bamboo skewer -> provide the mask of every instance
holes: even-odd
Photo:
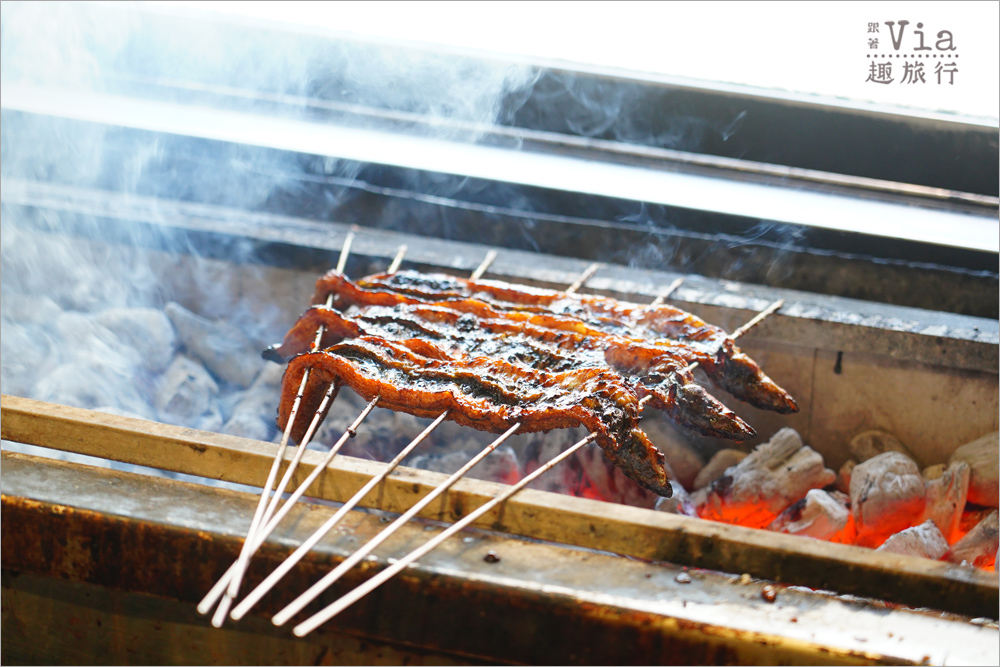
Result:
[[[446,529],[441,533],[362,584],[321,611],[292,629],[295,636],[303,637],[372,591],[449,538],[515,494],[538,477],[596,438],[596,434],[590,434],[497,496]],[[275,625],[281,625],[305,605],[298,606],[297,601],[279,613],[274,619]]]
[[[565,290],[565,293],[572,294],[582,287],[601,267],[601,263],[593,263],[584,271],[578,279]]]
[[[269,521],[265,522],[264,527],[255,533],[253,544],[250,549],[251,555],[259,549],[267,537],[287,514],[295,503],[305,492],[332,461],[334,456],[350,437],[354,436],[361,423],[375,407],[377,399],[370,402],[329,451],[321,463],[317,465],[287,501]],[[200,613],[207,613],[227,588],[232,577],[236,570],[236,564],[235,560],[229,569],[210,591],[199,606]]]
[[[471,275],[470,280],[474,281],[480,279],[487,269],[490,267],[497,256],[497,251],[490,249],[486,256],[479,266]]]
[[[240,556],[219,582],[227,579],[226,596],[221,601],[212,620],[213,625],[221,627],[232,603],[238,594],[241,581],[250,557],[259,547],[267,536],[287,513],[351,435],[353,431],[375,406],[377,398],[372,401],[355,423],[329,452],[323,465],[317,468],[287,501],[273,522],[271,518],[277,509],[280,498],[288,484],[332,397],[336,385],[331,384],[282,480],[262,516],[255,513],[255,520],[241,550]],[[307,368],[296,396],[281,443],[286,447],[309,376]],[[337,265],[337,272],[343,273],[355,233],[353,228],[346,236]],[[218,582],[198,606],[205,614],[213,606],[221,588]],[[316,351],[319,347],[326,328],[319,326],[311,348]],[[398,251],[390,268],[394,271],[401,262],[406,251],[404,244]],[[333,295],[327,295],[326,307],[331,307]],[[268,481],[268,493],[273,480],[274,474]],[[261,525],[266,526],[264,531],[258,530]]]
[[[280,443],[263,489],[248,532],[239,556],[234,566],[238,568],[239,561],[243,558],[251,540],[259,525],[267,504],[268,497],[275,481],[280,464],[284,457],[295,416],[301,403],[301,399],[309,376],[305,373],[294,401],[289,421]],[[198,605],[198,611],[203,614],[207,614],[214,602],[208,602],[208,596]],[[212,619],[213,625],[220,628],[225,616],[225,611],[220,615],[218,611]],[[230,602],[236,593],[231,596],[227,593],[222,603],[228,609],[227,598]],[[232,585],[232,579],[229,580],[230,590]]]
[[[212,618],[212,625],[220,628],[232,602],[238,594],[243,572],[247,566],[255,534],[275,510],[282,494],[305,448],[305,440],[301,445],[281,482],[281,489],[268,502],[281,462],[284,458],[292,430],[309,376],[308,369],[304,374],[291,411],[288,422],[277,451],[239,556],[231,569],[226,594]],[[338,259],[337,270],[342,272],[346,264],[355,233],[353,227],[347,234]],[[203,614],[207,614],[216,600],[212,594],[216,587],[198,604],[198,611]],[[313,344],[313,350],[319,346],[324,330],[320,326]],[[320,409],[324,409],[332,392],[329,392]],[[332,296],[327,298],[327,308],[332,304]]]
[[[784,299],[779,299],[758,313],[750,320],[728,336],[729,339],[734,340],[746,333],[754,327],[758,325],[765,319],[783,306],[785,301]],[[692,371],[700,364],[696,361],[686,367],[685,370]]]
[[[520,428],[520,423],[516,423],[447,479],[425,496],[373,538],[272,618],[272,622],[279,627],[300,611],[375,549],[424,508],[446,491],[460,479],[473,467],[504,442]]]
[[[403,244],[398,248],[397,252],[387,270],[387,273],[391,274],[396,273],[408,249],[407,245]]]
[[[268,592],[331,530],[373,489],[380,483],[444,420],[448,413],[447,410],[415,438],[378,474],[374,476],[329,519],[305,541],[241,602],[233,610],[231,617],[235,620],[239,620]],[[277,524],[278,517],[264,529],[270,533],[271,524]],[[378,398],[375,398],[370,405],[374,405]],[[289,506],[287,502],[283,509]]]
[[[655,306],[659,306],[664,304],[667,298],[684,282],[685,278],[683,276],[674,280],[650,305]]]

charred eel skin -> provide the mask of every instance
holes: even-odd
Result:
[[[305,370],[310,372],[299,411],[306,415],[314,414],[331,382],[338,388],[346,384],[368,401],[378,396],[380,406],[422,417],[436,417],[448,409],[448,419],[483,431],[501,432],[520,422],[522,432],[544,431],[581,425],[597,435],[597,441],[607,456],[631,478],[653,492],[669,497],[672,493],[669,479],[673,476],[662,455],[638,426],[642,414],[637,390],[611,369],[589,367],[557,372],[545,372],[523,368],[492,357],[482,356],[460,361],[452,360],[446,352],[426,340],[412,339],[396,342],[377,336],[361,336],[320,351],[300,354],[290,361],[283,378],[277,425],[284,430]],[[308,420],[297,420],[291,435],[297,443],[303,436]]]

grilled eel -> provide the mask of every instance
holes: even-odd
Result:
[[[581,425],[597,435],[597,441],[606,455],[632,479],[657,494],[670,498],[672,491],[669,479],[673,476],[662,455],[638,426],[641,416],[640,397],[636,387],[612,369],[589,366],[553,372],[525,368],[491,356],[471,356],[458,362],[445,349],[426,339],[389,340],[383,337],[362,335],[320,351],[301,354],[290,360],[283,379],[278,425],[285,428],[305,370],[310,372],[299,410],[310,415],[317,410],[327,387],[332,383],[338,388],[346,384],[367,401],[379,396],[379,406],[423,417],[436,417],[448,409],[448,418],[462,425],[499,433],[520,422],[522,432],[544,431]],[[292,435],[299,442],[309,420],[296,420]]]
[[[591,329],[581,322],[558,316],[519,312],[500,312],[484,302],[468,299],[435,304],[401,304],[394,306],[367,306],[350,316],[324,306],[311,307],[289,331],[281,345],[270,348],[269,357],[281,361],[310,350],[317,330],[323,327],[320,349],[362,336],[379,337],[409,345],[415,353],[422,353],[413,340],[433,341],[431,357],[465,361],[475,356],[490,356],[527,370],[558,373],[581,368],[614,369],[636,392],[640,399],[650,395],[653,406],[665,412],[676,423],[707,435],[745,441],[755,435],[753,429],[696,383],[684,360],[667,348]]]
[[[343,308],[351,304],[367,304],[390,305],[389,300],[372,296],[377,293],[389,293],[424,302],[436,302],[474,298],[488,302],[501,309],[566,315],[585,322],[593,328],[653,342],[672,341],[676,343],[675,351],[689,363],[698,362],[713,383],[740,399],[756,407],[785,414],[798,411],[795,400],[767,376],[753,360],[739,349],[724,331],[683,310],[667,305],[647,306],[624,303],[607,297],[571,294],[487,280],[472,281],[441,274],[426,274],[410,271],[373,275],[353,283],[336,271],[330,271],[317,281],[313,304],[324,303],[329,293],[335,295],[334,305]]]

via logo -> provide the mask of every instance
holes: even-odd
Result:
[[[901,49],[909,22],[901,19],[898,23],[898,34],[896,28],[898,22],[885,20],[884,24],[888,26],[893,47],[897,51]],[[944,51],[948,52],[957,50],[953,42],[953,34],[948,30],[942,30],[937,33],[937,40],[934,47],[939,51]],[[919,41],[919,45],[913,48],[913,51],[932,51],[933,49],[925,44],[925,34],[923,30],[924,24],[919,21],[911,34]],[[911,44],[912,37],[906,41]]]

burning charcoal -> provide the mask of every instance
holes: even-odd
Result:
[[[956,449],[948,462],[963,461],[969,465],[971,472],[968,494],[968,501],[976,504],[994,508],[998,507],[998,493],[1000,493],[1000,479],[998,479],[998,460],[1000,460],[1000,447],[998,443],[1000,433],[994,432]]]
[[[222,425],[222,419],[215,402],[220,388],[203,366],[196,361],[179,354],[165,372],[159,382],[154,399],[155,405],[163,422],[205,430],[219,430]]]
[[[938,527],[930,519],[921,524],[901,531],[889,537],[877,550],[892,553],[917,556],[937,560],[948,552],[948,544]]]
[[[836,477],[833,471],[824,467],[822,457],[815,451],[804,445],[798,433],[792,428],[782,428],[766,443],[758,446],[754,451],[735,466],[729,468],[724,475],[696,493],[692,497],[702,518],[760,528],[768,525],[785,509],[812,489],[826,486],[832,483]]]
[[[192,313],[175,303],[167,303],[165,310],[177,333],[178,338],[188,353],[202,362],[220,380],[242,388],[248,387],[256,376],[261,365],[258,348],[236,328],[221,322],[211,322]]]
[[[545,462],[550,460],[575,442],[574,437],[584,437],[587,431],[579,429],[562,429],[546,433],[539,432],[524,435],[519,438],[524,444],[524,473],[529,474]],[[567,495],[581,495],[598,499],[595,491],[591,496],[582,492],[582,469],[574,454],[565,462],[529,484],[529,488]]]
[[[596,445],[592,445],[577,452],[576,459],[582,467],[585,477],[601,497],[607,501],[637,507],[652,509],[655,505],[658,495],[645,489],[630,479],[604,455],[603,451]]]
[[[839,470],[836,485],[839,490],[845,493],[849,493],[851,476],[855,467],[857,466],[857,461],[853,459],[848,459]]]
[[[852,473],[850,489],[851,504],[857,533],[857,543],[863,546],[877,547],[893,534],[911,526],[921,519],[925,506],[925,494],[924,483],[917,466],[907,455],[892,451],[881,454],[859,464]]]
[[[679,484],[672,485],[673,490],[673,494],[670,498],[660,497],[656,500],[655,510],[669,513],[685,515],[686,516],[697,517],[697,512],[691,499],[684,487]]]
[[[856,436],[849,442],[849,448],[857,461],[863,462],[889,451],[900,452],[911,458],[913,457],[897,438],[890,434],[879,430],[870,430]]]
[[[747,457],[747,453],[733,449],[722,449],[715,453],[708,463],[700,470],[694,479],[692,488],[696,490],[706,487],[712,482],[725,474],[728,468],[735,466]]]
[[[926,507],[922,518],[933,521],[946,540],[951,543],[959,526],[966,502],[970,476],[970,467],[963,461],[958,461],[945,469],[943,465],[933,466],[924,471]]]
[[[992,562],[995,567],[997,553],[1000,548],[1000,540],[998,536],[1000,532],[1000,521],[998,521],[998,513],[995,509],[979,522],[975,527],[953,546],[945,558],[949,561],[955,563],[965,562],[977,566],[989,566]]]
[[[686,488],[692,488],[697,474],[704,466],[704,462],[699,454],[692,449],[684,440],[679,437],[675,428],[658,418],[645,418],[642,423],[642,428],[657,447],[664,455],[667,463],[674,472],[676,481]]]
[[[93,316],[93,321],[113,333],[117,338],[137,352],[142,367],[154,373],[162,373],[172,361],[176,347],[176,337],[173,326],[168,318],[162,311],[148,308],[109,309]]]
[[[515,484],[521,477],[520,466],[514,450],[506,443],[496,449],[470,471],[469,476],[473,478],[509,484]],[[475,448],[464,451],[470,460],[481,448]]]
[[[848,497],[838,491],[831,494],[821,489],[812,489],[799,501],[793,504],[783,512],[768,526],[769,530],[825,540],[831,540],[844,530],[847,525],[850,513],[848,507]]]

